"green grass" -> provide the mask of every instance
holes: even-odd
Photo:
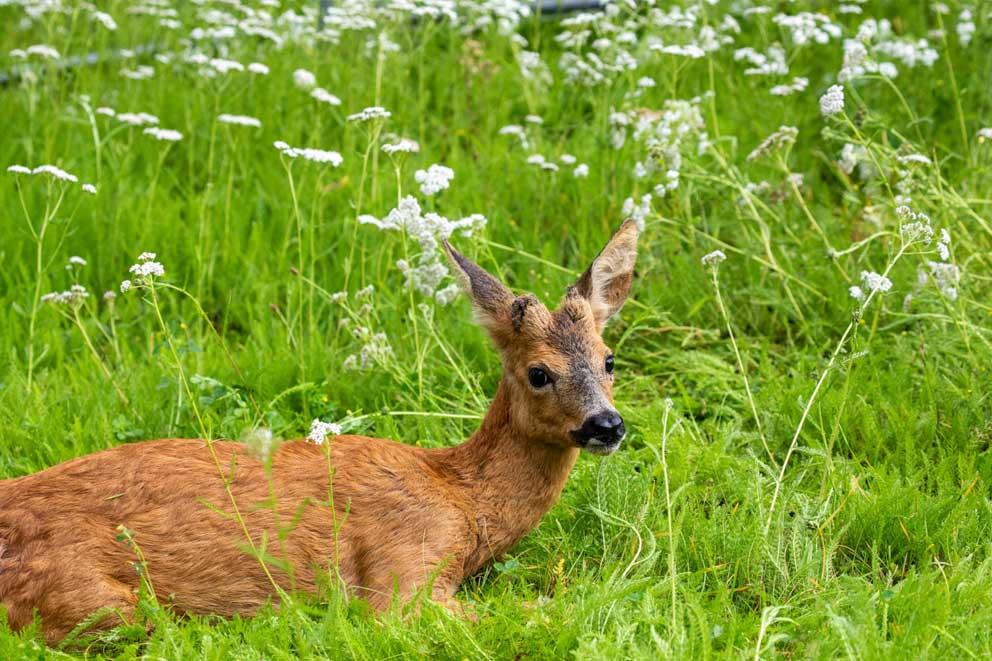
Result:
[[[344,420],[361,433],[431,446],[454,444],[471,433],[500,377],[499,364],[463,297],[445,307],[406,287],[395,260],[418,252],[416,243],[356,222],[357,214],[386,215],[400,194],[391,161],[374,146],[363,168],[371,125],[346,122],[346,115],[377,104],[393,112],[380,130],[416,139],[422,150],[402,164],[401,191],[451,219],[482,212],[489,224],[472,238],[453,237],[458,248],[509,283],[553,304],[620,223],[624,198],[647,194],[668,169],[638,181],[631,170],[647,149],[630,136],[620,150],[611,146],[610,111],[662,110],[667,100],[695,98],[712,147],[699,155],[694,134],[683,144],[680,185],[651,204],[631,301],[605,334],[618,356],[617,403],[631,431],[621,451],[606,459],[582,456],[558,505],[507,559],[466,582],[457,597],[475,605],[477,624],[428,606],[417,616],[376,616],[332,593],[242,620],[176,619],[144,600],[150,635],[140,623],[64,653],[159,658],[433,657],[444,658],[972,657],[992,655],[992,450],[992,286],[992,142],[977,137],[992,121],[992,31],[982,26],[966,48],[955,34],[959,6],[943,17],[919,3],[869,3],[862,16],[831,14],[850,39],[866,16],[889,17],[899,34],[919,38],[944,24],[947,39],[930,38],[940,57],[931,67],[906,68],[892,81],[869,75],[845,84],[845,112],[824,118],[817,103],[843,64],[840,40],[799,46],[767,16],[742,17],[734,42],[698,60],[650,52],[648,38],[686,44],[703,24],[720,25],[729,3],[703,4],[696,29],[636,25],[638,67],[591,88],[565,82],[556,22],[528,17],[517,27],[551,69],[550,85],[527,80],[514,58],[521,48],[495,30],[467,34],[445,22],[382,21],[398,52],[367,51],[377,31],[344,31],[338,44],[290,41],[281,49],[258,37],[200,42],[199,52],[269,65],[267,77],[237,72],[208,79],[177,57],[166,65],[149,57],[64,70],[32,56],[34,76],[0,90],[0,165],[55,163],[98,187],[95,197],[39,176],[2,175],[0,182],[0,477],[18,476],[118,444],[171,436],[244,437],[262,427],[282,438],[302,438],[313,419]],[[116,0],[105,5],[120,25],[115,33],[96,27],[82,8],[22,25],[23,8],[0,5],[0,52],[48,42],[64,56],[149,43],[170,54],[200,21],[191,3],[176,3],[183,28],[170,32]],[[952,235],[950,260],[962,269],[954,301],[915,274],[937,255],[935,245],[910,244],[889,273],[893,290],[870,298],[862,313],[847,292],[864,271],[883,272],[902,249],[896,194]],[[163,324],[145,288],[104,303],[142,251],[156,251],[167,273],[155,286]],[[154,114],[185,137],[171,147],[105,116],[88,117],[80,96],[92,105]],[[732,52],[747,45],[763,52],[776,40],[787,50],[789,76],[746,76]],[[345,371],[344,360],[362,349],[356,325],[387,334],[393,355],[361,372]],[[287,171],[272,141],[340,151],[345,163],[337,169],[294,160]],[[452,187],[432,199],[418,194],[412,173],[434,162],[454,168]],[[0,624],[0,658],[45,655],[38,631],[13,633]],[[573,154],[591,170],[585,180],[526,164],[528,154]],[[92,292],[73,323],[71,306],[35,305],[37,293],[65,290],[76,281]],[[750,162],[746,155],[782,123],[799,128],[797,143]],[[292,83],[295,68],[308,67],[343,106],[320,105]],[[845,142],[864,147],[874,175],[845,174],[835,163]],[[498,131],[532,113],[545,121],[527,128],[531,150]],[[719,248],[729,256],[717,272],[726,320],[702,256]],[[767,89],[796,75],[810,79],[806,91],[778,98]],[[218,124],[223,112],[258,116],[261,129]],[[141,63],[155,66],[154,78],[128,81],[118,70]],[[32,233],[64,190],[40,248]],[[771,189],[743,199],[745,185],[764,180]],[[89,261],[71,274],[62,267],[72,254]],[[907,153],[925,154],[931,164],[899,164]],[[0,68],[24,67],[22,60],[0,55]],[[642,75],[657,84],[632,98]],[[974,22],[989,25],[989,7],[980,6]],[[788,172],[803,175],[801,188],[785,185]],[[362,301],[353,294],[369,284],[375,293]],[[339,289],[352,293],[345,303],[329,300]],[[191,401],[180,376],[193,378]]]

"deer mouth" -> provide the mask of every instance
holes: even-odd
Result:
[[[615,452],[620,446],[625,434],[620,435],[598,436],[586,437],[578,432],[571,432],[579,448],[593,454],[602,456],[609,455]]]

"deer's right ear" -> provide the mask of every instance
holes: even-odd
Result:
[[[479,321],[490,333],[498,344],[512,326],[511,309],[514,298],[511,292],[496,278],[452,248],[448,241],[444,240],[443,245],[453,267],[456,276],[463,290],[471,300]]]

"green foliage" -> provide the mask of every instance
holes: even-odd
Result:
[[[0,193],[0,478],[23,475],[90,452],[147,438],[194,436],[248,438],[264,427],[278,439],[301,438],[315,417],[363,433],[429,446],[454,445],[473,432],[500,377],[499,362],[461,297],[447,307],[408,286],[396,260],[415,262],[421,248],[412,238],[357,222],[360,213],[383,218],[405,194],[452,220],[482,212],[486,230],[451,241],[513,287],[555,302],[620,224],[625,197],[638,201],[666,176],[634,177],[634,164],[659,154],[632,133],[615,149],[611,112],[635,118],[693,98],[710,147],[697,153],[698,126],[679,150],[679,185],[649,204],[632,298],[605,336],[617,355],[617,403],[631,431],[620,452],[609,458],[582,456],[560,502],[512,554],[465,583],[458,596],[479,616],[474,623],[431,604],[378,617],[332,590],[245,619],[177,618],[145,593],[139,622],[47,651],[36,626],[15,634],[0,624],[0,659],[85,654],[118,658],[480,658],[941,657],[992,655],[990,320],[992,141],[975,137],[992,115],[992,40],[987,6],[970,46],[961,45],[950,19],[913,2],[866,4],[863,17],[826,10],[849,37],[869,15],[890,17],[900,37],[920,37],[944,25],[933,68],[902,68],[894,81],[868,74],[845,84],[845,112],[824,118],[817,103],[843,64],[840,43],[798,45],[765,14],[744,19],[734,3],[700,4],[701,24],[716,25],[731,10],[743,27],[735,42],[697,59],[651,53],[648,36],[684,44],[690,32],[635,23],[640,66],[594,86],[568,84],[560,62],[559,24],[531,16],[517,27],[553,72],[550,85],[523,76],[520,45],[495,29],[464,33],[444,22],[395,20],[386,31],[399,50],[378,50],[373,31],[343,31],[335,44],[291,40],[281,48],[242,35],[207,53],[270,66],[268,76],[238,72],[207,78],[184,59],[180,41],[199,20],[195,3],[176,3],[184,30],[173,31],[113,0],[117,32],[90,29],[80,8],[22,25],[23,7],[0,5],[0,53],[45,41],[66,55],[149,44],[174,58],[63,68],[30,58],[30,74],[0,91],[0,165],[54,163],[97,187],[95,196],[38,175],[3,174]],[[903,197],[952,237],[949,260],[962,270],[955,296],[916,279],[937,257],[936,242],[905,242],[896,208]],[[767,77],[745,76],[733,49],[785,43],[791,69],[810,80],[807,91],[770,97]],[[153,113],[184,138],[171,146],[91,109]],[[430,199],[418,193],[413,172],[441,162],[456,172],[449,189]],[[340,167],[286,159],[271,144],[275,141],[341,152]],[[894,286],[861,306],[848,293],[865,272],[887,273]],[[127,271],[141,251],[155,251],[166,271],[151,290]],[[344,105],[323,105],[292,83],[296,68],[308,68]],[[80,283],[91,295],[79,304],[38,305],[39,295]],[[394,134],[417,140],[421,151],[394,162],[378,148]],[[798,127],[796,143],[747,156],[782,124]],[[393,112],[384,124],[348,122],[345,116],[376,104]],[[217,123],[219,112],[257,116],[261,129]],[[156,67],[151,80],[126,80],[118,71],[141,63]],[[846,143],[864,151],[850,173],[836,163]],[[567,152],[589,166],[588,178],[576,178],[559,157]],[[526,163],[535,152],[561,165],[555,174]],[[699,260],[718,248],[728,255],[716,271]],[[524,124],[530,149],[499,129]],[[131,291],[103,300],[125,277],[137,281]],[[384,333],[390,351],[368,350],[376,333]],[[25,72],[23,61],[6,56],[0,67]],[[72,254],[88,265],[62,269]]]

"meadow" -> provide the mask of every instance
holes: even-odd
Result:
[[[342,430],[431,446],[456,444],[474,431],[500,378],[499,362],[437,249],[441,237],[515,288],[554,305],[625,217],[643,227],[633,295],[604,336],[617,355],[616,402],[630,430],[621,450],[608,458],[582,455],[559,503],[510,555],[465,583],[456,598],[471,604],[479,621],[460,618],[435,605],[378,616],[338,593],[302,596],[248,619],[178,618],[146,594],[136,623],[48,650],[36,627],[15,634],[0,623],[0,657],[303,658],[971,658],[992,656],[992,302],[992,7],[988,3],[618,2],[594,12],[544,16],[513,0],[357,1],[334,5],[321,21],[316,3],[123,1],[0,0],[0,118],[0,479],[24,475],[87,453],[152,437],[238,438],[266,453],[277,441]]]

